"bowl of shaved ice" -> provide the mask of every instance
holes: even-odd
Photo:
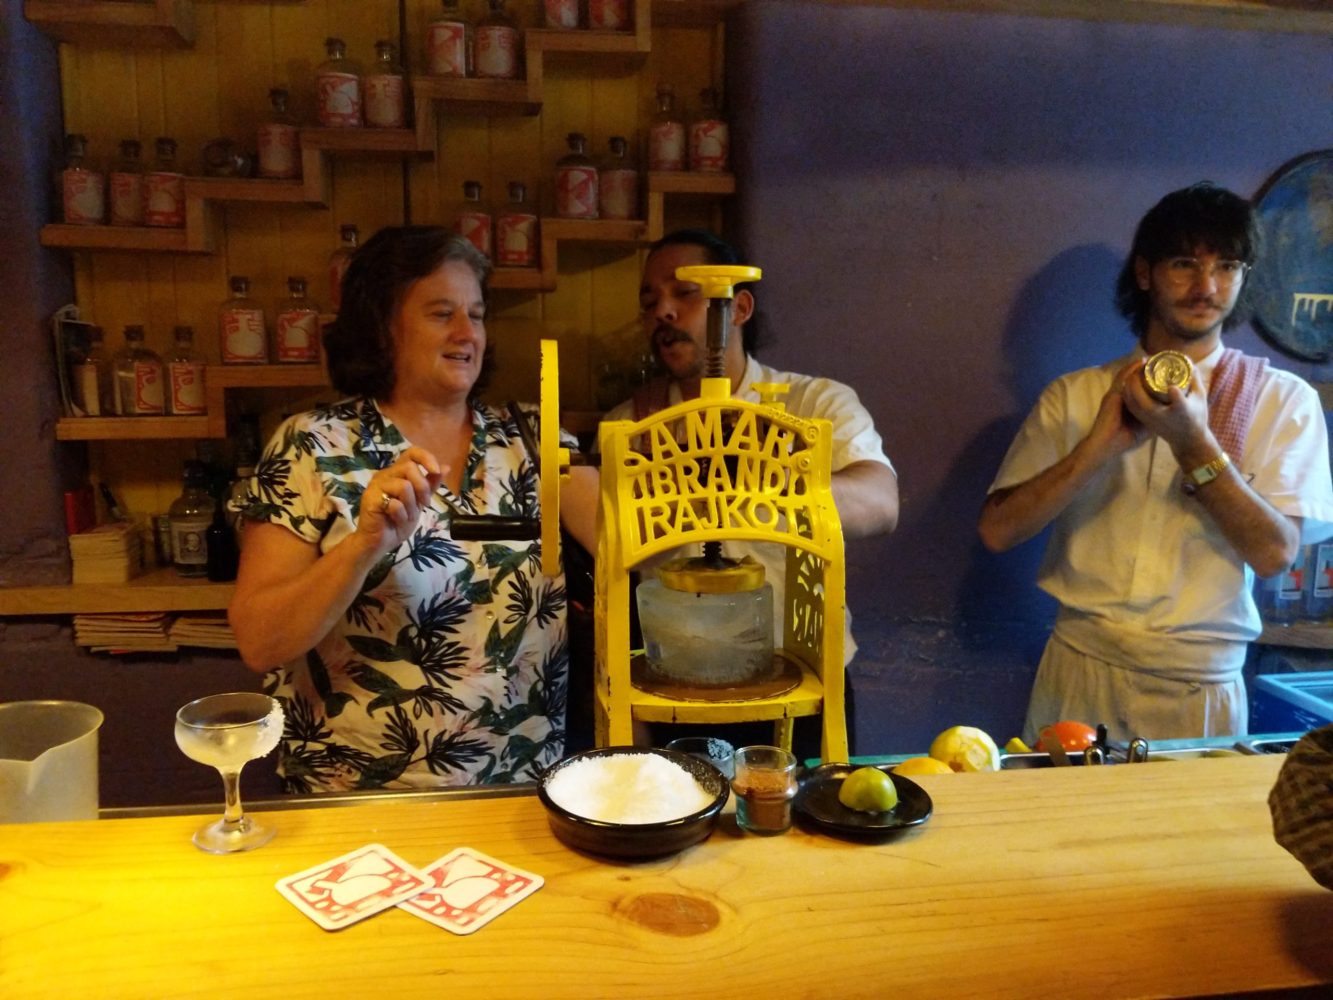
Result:
[[[593,749],[567,757],[548,769],[538,786],[538,797],[545,808],[552,831],[561,842],[577,850],[593,854],[626,858],[644,858],[673,854],[709,837],[730,792],[727,778],[709,762],[684,753],[654,748],[624,746]]]

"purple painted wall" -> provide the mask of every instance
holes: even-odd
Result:
[[[762,357],[781,367],[827,375],[854,385],[874,415],[901,477],[902,518],[895,536],[849,547],[849,597],[861,651],[852,668],[858,696],[858,753],[921,751],[940,728],[957,723],[979,724],[1001,740],[1017,732],[1054,605],[1032,586],[1042,541],[993,558],[976,541],[975,519],[989,482],[1013,433],[1042,387],[1061,372],[1117,356],[1133,344],[1111,301],[1114,281],[1138,219],[1163,193],[1206,177],[1251,196],[1285,160],[1333,144],[1333,39],[1318,37],[773,2],[743,6],[731,24],[729,94],[741,184],[739,234],[754,263],[765,267],[760,304],[773,341]],[[1310,378],[1330,376],[1273,352],[1247,329],[1229,340]]]

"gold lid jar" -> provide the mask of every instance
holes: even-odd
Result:
[[[1148,357],[1142,369],[1143,382],[1148,393],[1160,402],[1166,403],[1170,401],[1169,388],[1173,385],[1186,394],[1190,391],[1193,374],[1193,364],[1185,354],[1172,350],[1165,350]]]

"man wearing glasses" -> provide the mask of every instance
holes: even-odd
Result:
[[[1222,346],[1221,334],[1243,318],[1246,275],[1260,253],[1260,232],[1250,203],[1218,186],[1202,183],[1167,195],[1141,220],[1117,286],[1117,304],[1139,338],[1137,350],[1115,362],[1063,376],[1046,388],[1005,456],[982,511],[979,529],[985,547],[999,553],[1053,527],[1037,581],[1062,606],[1034,682],[1024,734],[1030,741],[1042,726],[1063,719],[1106,724],[1113,739],[1240,735],[1247,731],[1247,701],[1242,671],[1248,644],[1262,628],[1251,593],[1254,573],[1268,577],[1286,569],[1324,522],[1333,522],[1333,496],[1324,416],[1314,389],[1297,377]],[[1142,375],[1146,359],[1166,349],[1185,355],[1194,364],[1190,383],[1152,395]]]

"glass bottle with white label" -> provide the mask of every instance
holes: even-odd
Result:
[[[686,151],[686,132],[683,120],[674,107],[674,90],[670,85],[660,84],[656,91],[657,108],[650,125],[649,137],[648,170],[653,171],[680,171],[685,169]]]
[[[206,533],[212,522],[215,504],[207,489],[208,473],[204,463],[196,459],[188,459],[184,464],[182,493],[171,504],[168,510],[168,518],[171,537],[172,561],[177,574],[184,577],[201,577],[206,575],[208,559],[206,540]]]
[[[614,135],[609,141],[609,155],[600,169],[598,179],[599,201],[600,218],[625,220],[636,218],[638,214],[638,171],[629,154],[629,145],[624,137]]]
[[[376,60],[365,76],[364,118],[367,126],[378,128],[402,128],[406,127],[405,100],[406,88],[403,72],[396,59],[395,47],[390,41],[380,40],[375,43]]]
[[[156,158],[153,166],[146,174],[144,180],[144,223],[150,227],[183,228],[185,224],[184,176],[177,164],[177,145],[175,140],[169,137],[158,137],[155,143]]]
[[[276,87],[269,90],[270,110],[266,121],[260,124],[257,135],[258,147],[258,172],[261,177],[280,179],[294,179],[301,175],[301,164],[299,130],[293,117],[288,110],[289,92],[284,88]]]
[[[588,0],[588,27],[593,30],[625,31],[631,28],[630,4],[629,0]]]
[[[477,24],[474,35],[474,67],[476,77],[498,79],[518,79],[521,74],[521,32],[505,9],[505,0],[488,0],[490,10]]]
[[[307,283],[304,277],[291,276],[287,280],[289,296],[281,306],[275,318],[275,358],[278,363],[314,363],[319,362],[320,324],[318,307],[307,297]]]
[[[104,177],[87,156],[87,138],[81,134],[70,134],[65,137],[66,165],[61,174],[64,222],[68,224],[89,225],[102,224],[105,220],[106,203]]]
[[[126,139],[119,143],[118,156],[112,165],[109,175],[110,225],[141,226],[144,221],[144,189],[145,167],[141,160],[141,145],[138,140]]]
[[[514,181],[508,184],[509,200],[499,214],[496,224],[496,264],[503,267],[534,267],[538,265],[539,221],[535,208],[527,199],[526,184]]]
[[[580,0],[544,0],[545,27],[556,29],[575,29],[579,27],[580,21]]]
[[[249,296],[249,278],[237,275],[229,279],[231,296],[220,305],[218,315],[218,329],[222,364],[263,364],[268,362],[266,321],[263,307]]]
[[[174,344],[166,362],[167,383],[169,387],[166,400],[168,412],[174,415],[202,415],[206,413],[205,381],[205,362],[194,346],[192,326],[178,324],[174,331]]]
[[[581,133],[570,133],[567,138],[569,152],[557,160],[555,186],[556,213],[558,217],[574,219],[597,219],[599,202],[598,169],[586,153],[586,137]]]
[[[109,416],[116,412],[111,388],[112,382],[111,361],[105,349],[103,328],[93,325],[89,330],[89,346],[87,352],[72,365],[71,380],[75,403],[85,416]]]
[[[464,196],[455,214],[454,221],[454,228],[457,233],[465,237],[484,255],[491,258],[493,251],[493,218],[489,205],[482,197],[482,185],[476,180],[466,180],[463,185]]]
[[[117,414],[123,416],[157,416],[164,414],[164,382],[162,361],[159,356],[144,345],[145,335],[143,325],[126,325],[124,332],[125,344],[113,359],[113,381]]]
[[[730,153],[728,124],[721,114],[717,90],[705,87],[700,94],[700,109],[689,126],[689,166],[691,170],[702,172],[724,172],[728,170]]]
[[[360,65],[347,57],[345,43],[341,38],[331,37],[325,41],[327,59],[317,67],[315,76],[317,116],[320,125],[329,128],[360,127],[363,123],[362,75]]]
[[[459,0],[442,0],[442,12],[427,26],[426,39],[427,74],[458,79],[471,75],[472,25],[459,9]]]

